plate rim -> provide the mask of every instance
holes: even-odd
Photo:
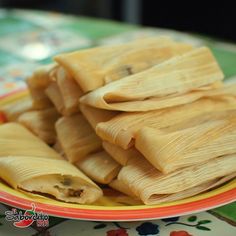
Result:
[[[53,216],[70,219],[98,221],[133,221],[146,220],[167,218],[172,217],[190,214],[204,211],[231,203],[236,201],[236,187],[228,190],[209,197],[191,202],[183,203],[177,205],[165,206],[160,206],[156,205],[141,209],[129,209],[129,205],[126,209],[119,209],[119,206],[114,206],[114,209],[87,209],[68,207],[53,205],[37,201],[23,198],[14,195],[4,191],[0,189],[0,202],[10,206],[15,207],[26,210],[30,208],[32,203],[34,203],[36,207],[36,211],[45,213],[51,216]],[[95,208],[97,206],[92,206]]]

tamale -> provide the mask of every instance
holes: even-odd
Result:
[[[135,146],[145,157],[155,167],[164,173],[169,173],[181,168],[209,161],[215,157],[235,153],[236,151],[236,116],[220,120],[208,121],[198,125],[189,128],[176,131],[169,133],[162,132],[153,128],[147,127],[141,128],[137,135],[135,142]]]
[[[68,202],[86,203],[90,203],[95,201],[102,195],[102,191],[87,177],[75,167],[71,164],[63,159],[58,153],[21,125],[16,123],[7,123],[0,126],[0,177],[14,188],[31,192],[43,193],[49,194],[60,200]]]
[[[187,120],[181,121],[171,126],[160,129],[162,131],[169,133],[193,127],[204,123],[210,121],[218,120],[227,119],[231,118],[236,117],[236,109],[233,110],[219,111],[217,111],[207,112],[203,114],[197,115]]]
[[[65,68],[76,80],[84,92],[90,91],[100,87],[112,81],[128,76],[128,75],[137,73],[151,67],[156,64],[160,63],[174,56],[182,54],[187,51],[192,50],[192,46],[186,44],[174,42],[168,38],[164,37],[158,37],[154,38],[148,38],[127,43],[127,44],[112,46],[106,46],[83,50],[65,54],[58,55],[54,58],[56,62]]]
[[[82,94],[82,92],[78,85],[74,80],[63,68],[58,66],[53,71],[50,75],[51,79],[51,81],[45,90],[45,92],[54,105],[58,111],[60,113],[65,116],[69,116],[78,112],[79,112],[79,99]]]
[[[42,109],[46,109],[52,107],[53,105],[52,103],[45,93],[44,89],[39,88],[35,88],[31,87],[28,83],[28,89],[29,89],[33,104],[32,105],[33,109],[38,110]]]
[[[174,194],[178,194],[177,199],[193,196],[189,193],[196,187],[199,186],[198,191],[194,190],[193,195],[205,189],[209,189],[209,184],[214,187],[214,182],[209,182],[214,180],[216,184],[220,177],[226,181],[228,180],[227,176],[235,175],[236,171],[236,154],[228,155],[215,158],[211,160],[195,166],[187,167],[169,174],[163,174],[155,168],[143,158],[136,158],[128,165],[122,168],[117,178],[129,187],[144,203],[149,205],[156,204],[164,201],[165,196],[167,201],[176,199],[167,198]],[[202,186],[203,184],[207,184],[207,186]],[[223,181],[220,182],[222,185]]]
[[[177,193],[162,195],[155,195],[155,200],[156,204],[158,203],[174,201],[182,199],[196,195],[206,191],[217,187],[231,180],[236,177],[236,172],[234,173],[229,175],[215,180],[212,180],[194,187],[188,189]]]
[[[50,159],[49,156],[44,157],[26,156],[10,156],[6,157],[0,157],[0,177],[15,189],[42,194],[48,194],[60,200],[67,202],[71,202],[83,204],[88,204],[95,201],[102,196],[102,190],[79,170],[71,164],[64,160],[60,160]]]
[[[116,116],[119,113],[115,111],[104,110],[95,108],[87,105],[81,104],[80,105],[80,110],[84,116],[93,128],[94,129],[95,129],[97,124],[101,122],[105,122]]]
[[[125,150],[121,148],[120,147],[105,141],[103,143],[103,147],[107,153],[109,153],[113,159],[117,161],[117,162],[123,166],[127,165],[130,159],[134,157],[141,157],[142,155],[137,149],[133,148],[131,148],[127,150]]]
[[[65,109],[64,102],[63,103],[63,98],[58,85],[55,81],[51,81],[47,88],[45,89],[45,93],[53,104],[59,113],[62,114]]]
[[[29,111],[24,113],[18,118],[18,122],[22,124],[31,131],[37,136],[47,143],[49,144],[53,144],[56,142],[56,138],[55,123],[60,116],[58,112],[57,112],[55,108],[49,108],[47,109],[35,111]]]
[[[119,172],[121,167],[117,162],[113,160],[111,156],[106,153],[105,151],[102,151],[97,153],[91,154],[82,159],[76,163],[76,166],[81,170],[89,177],[94,181],[99,182],[97,183],[107,184],[111,182],[112,180],[116,178]]]
[[[46,65],[43,65],[39,67],[36,69],[31,77],[27,79],[28,84],[30,84],[32,88],[45,89],[47,87],[50,82],[50,74],[52,70],[56,67],[56,64],[50,64]]]
[[[1,107],[0,108],[0,112],[4,112],[3,113],[8,121],[16,121],[19,116],[23,113],[31,110],[33,106],[32,101],[33,100],[29,97],[31,96],[25,96],[23,97],[18,99],[14,101],[9,103],[10,104],[6,104]]]
[[[114,189],[118,191],[134,198],[138,198],[137,197],[131,190],[132,189],[129,189],[127,185],[122,182],[122,181],[118,179],[114,179],[113,181],[109,183],[109,186]]]
[[[48,64],[50,65],[45,65],[40,67],[36,69],[34,73],[26,80],[28,88],[30,92],[33,102],[33,108],[36,109],[44,109],[52,106],[52,104],[46,95],[44,91],[50,82],[50,73],[54,68],[57,65],[53,64]]]
[[[49,156],[48,157],[56,159],[61,159],[61,156],[40,139],[31,133],[30,131],[20,124],[11,122],[13,123],[8,123],[1,125],[0,126],[0,157],[5,156],[24,156],[45,157]]]
[[[209,49],[205,47],[195,49],[180,56],[177,56],[166,61],[142,72],[121,79],[108,84],[89,93],[81,97],[80,102],[102,109],[126,111],[145,111],[158,109],[183,104],[197,100],[202,93],[204,93],[201,88],[205,86],[210,87],[209,85],[222,80],[224,76],[217,62]],[[186,100],[186,94],[192,91],[196,91],[198,95],[190,94],[190,98]]]
[[[79,112],[79,99],[82,95],[83,94],[77,83],[75,81],[62,67],[58,67],[56,73],[56,81],[62,97],[64,106],[63,115],[71,115],[76,113]]]
[[[221,93],[221,89],[218,89],[219,96],[215,93],[214,95],[212,90],[211,93],[215,96],[209,96],[205,98],[200,99],[192,103],[187,104],[169,108],[146,112],[122,113],[108,121],[99,123],[96,127],[96,132],[102,139],[126,149],[134,145],[134,138],[137,132],[141,127],[146,126],[152,127],[157,129],[170,127],[180,122],[184,122],[190,119],[206,113],[217,112],[231,110],[236,110],[236,99],[235,95],[229,95]],[[235,86],[231,86],[235,90],[236,92]],[[222,89],[225,93],[225,89]]]
[[[93,152],[95,152],[101,149],[101,140],[97,136],[89,124],[81,114],[77,114],[69,117],[63,117],[58,120],[55,125],[58,139],[67,157],[70,162],[74,163],[80,160],[84,157]]]

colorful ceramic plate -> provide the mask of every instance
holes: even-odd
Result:
[[[86,220],[105,221],[131,221],[164,218],[176,216],[198,212],[210,209],[227,204],[236,200],[236,179],[235,179],[220,187],[211,191],[192,197],[182,200],[153,206],[137,205],[128,205],[123,203],[128,202],[127,199],[123,199],[110,194],[108,194],[104,197],[95,205],[87,205],[71,204],[58,201],[44,197],[14,190],[3,182],[0,182],[0,202],[23,209],[31,209],[31,204],[34,203],[37,211],[60,217]],[[25,95],[28,92],[23,91],[0,98],[0,106],[14,101]],[[4,121],[4,115],[0,116],[0,120]]]

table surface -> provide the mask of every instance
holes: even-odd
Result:
[[[77,17],[48,12],[13,10],[0,10],[0,97],[10,92],[16,91],[25,87],[24,78],[28,75],[40,64],[45,64],[51,61],[52,55],[62,52],[85,48],[98,45],[109,44],[115,44],[146,36],[157,35],[169,35],[178,40],[189,42],[196,45],[206,45],[211,48],[226,75],[226,79],[232,79],[236,78],[236,44],[226,42],[203,36],[195,35],[168,30],[153,28],[145,28],[108,21],[82,17]],[[216,236],[220,235],[229,236],[236,236],[236,202],[205,212],[162,220],[154,220],[146,222],[112,222],[108,223],[104,222],[93,222],[74,220],[62,219],[50,216],[48,228],[43,228],[31,227],[23,229],[16,228],[12,223],[5,220],[5,211],[10,208],[0,203],[0,236],[37,235],[50,235],[54,236],[65,235],[77,235],[81,236],[86,235],[103,235],[112,236],[141,235],[182,236],[194,235],[195,236]]]

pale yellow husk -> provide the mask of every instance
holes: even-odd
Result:
[[[117,161],[117,162],[123,166],[127,165],[130,159],[134,157],[142,157],[142,155],[139,151],[134,148],[131,148],[127,150],[124,149],[111,143],[104,141],[103,143],[103,147],[106,152],[110,154],[113,159]]]
[[[196,165],[210,160],[218,156],[235,153],[236,151],[236,117],[234,112],[233,118],[229,117],[226,117],[222,120],[213,120],[202,123],[192,127],[175,131],[170,133],[162,132],[153,128],[147,127],[142,128],[137,134],[135,142],[136,147],[153,166],[165,173],[169,173],[181,168],[192,165]]]
[[[23,113],[31,110],[33,106],[32,101],[33,100],[29,97],[31,96],[27,96],[18,99],[10,103],[0,107],[0,111],[3,112],[6,117],[8,121],[16,121],[19,116]]]
[[[205,47],[195,49],[180,56],[177,56],[166,61],[147,70],[121,79],[108,84],[83,96],[80,100],[80,102],[99,108],[111,110],[130,111],[145,111],[158,109],[186,103],[193,101],[199,98],[199,94],[198,96],[192,94],[188,100],[185,94],[192,91],[196,91],[199,87],[201,92],[201,87],[208,86],[215,82],[222,80],[224,76],[214,57],[209,49]]]
[[[82,113],[87,120],[94,129],[95,129],[97,124],[101,122],[105,122],[109,120],[119,114],[117,113],[119,112],[104,110],[95,108],[84,104],[80,104],[80,109]]]
[[[56,81],[62,97],[64,106],[64,110],[62,111],[63,115],[64,115],[68,116],[76,113],[79,112],[79,99],[82,95],[83,94],[80,88],[76,82],[62,67],[58,67],[56,73]]]
[[[33,108],[36,109],[44,109],[52,106],[52,104],[46,95],[44,91],[50,82],[50,75],[51,71],[55,68],[56,65],[54,64],[50,64],[48,65],[40,66],[40,67],[36,69],[34,73],[26,80],[28,88],[30,92],[33,102]]]
[[[113,160],[111,156],[104,151],[102,151],[97,153],[91,154],[87,156],[81,160],[76,163],[76,166],[81,170],[89,177],[93,180],[99,183],[106,184],[110,183],[112,180],[116,178],[120,170],[121,166],[114,160]]]
[[[126,44],[113,46],[106,46],[78,51],[70,53],[58,55],[54,59],[70,73],[76,80],[84,92],[90,91],[100,87],[112,81],[120,79],[129,75],[134,74],[149,68],[174,56],[182,54],[187,51],[192,50],[192,46],[186,44],[174,42],[168,38],[164,37],[157,37],[155,38],[148,38],[131,42]]]
[[[191,188],[185,190],[177,193],[169,194],[159,194],[161,195],[156,194],[152,197],[154,197],[155,204],[159,204],[160,203],[174,201],[182,199],[193,196],[206,191],[210,189],[214,188],[236,177],[236,172],[234,173],[224,177],[213,180],[207,182]],[[131,197],[134,199],[138,199],[138,198],[131,190],[128,185],[123,183],[120,179],[114,179],[109,185],[110,187]],[[152,198],[151,198],[146,201],[150,203],[150,204],[154,204],[152,200]]]
[[[0,125],[0,158],[6,156],[27,156],[42,157],[46,157],[56,159],[62,159],[62,157],[45,143],[40,139],[34,135],[27,129],[23,126],[17,123],[5,123],[7,124]]]
[[[198,186],[199,187],[198,191],[194,190],[193,195],[199,192],[204,191],[204,189],[209,188],[209,186],[202,186],[200,185],[210,183],[210,181],[217,181],[221,178],[235,174],[236,170],[236,154],[228,155],[215,158],[211,160],[198,165],[193,166],[182,169],[169,174],[163,174],[156,169],[148,162],[143,158],[139,158],[135,159],[128,165],[122,168],[118,176],[118,179],[128,186],[144,203],[149,205],[156,204],[163,202],[163,197],[173,194],[179,194],[178,199],[190,196],[190,194],[186,194],[185,190],[186,191]],[[225,177],[225,181],[229,180]],[[167,197],[166,201],[169,201]]]
[[[195,116],[187,120],[184,120],[177,123],[171,126],[160,129],[160,131],[164,132],[169,133],[185,129],[193,127],[204,123],[210,121],[226,119],[236,117],[236,109],[232,110],[220,111],[215,111],[209,112]]]
[[[70,162],[74,163],[80,160],[84,157],[91,153],[101,149],[101,140],[97,136],[90,125],[86,120],[81,114],[77,114],[69,117],[63,117],[58,120],[55,125],[58,138],[59,141],[67,157]]]
[[[96,201],[102,194],[102,190],[73,165],[63,159],[59,154],[21,125],[17,123],[8,123],[0,126],[0,177],[8,183],[14,188],[24,190],[30,192],[35,192],[43,194],[49,194],[60,200],[68,202],[74,202],[84,204]]]
[[[53,104],[59,113],[62,114],[65,109],[64,102],[63,103],[63,98],[58,85],[55,81],[51,81],[47,88],[45,89],[45,93],[50,100]]]
[[[53,105],[52,103],[46,94],[44,90],[45,89],[35,88],[31,88],[30,85],[27,85],[32,99],[33,104],[32,105],[34,110],[46,109],[52,107]]]
[[[102,196],[102,190],[80,171],[75,167],[66,161],[64,160],[56,160],[45,157],[35,158],[35,156],[9,156],[0,158],[0,177],[13,187],[13,188],[43,194],[48,194],[53,196],[57,199],[67,202],[73,202],[83,204],[88,204],[95,201]]]
[[[234,86],[231,85],[230,87],[225,87],[222,89],[218,89],[208,92],[208,97],[200,99],[192,103],[164,109],[146,112],[123,113],[106,122],[99,123],[96,127],[96,132],[102,139],[126,149],[134,145],[134,138],[138,130],[143,127],[147,126],[159,129],[162,128],[166,128],[177,124],[198,116],[208,113],[214,112],[218,112],[236,109],[236,97],[232,95],[222,95],[225,93],[235,93],[236,89],[234,84]]]
[[[18,121],[20,123],[23,125],[45,142],[49,144],[53,144],[56,142],[56,138],[55,123],[60,116],[58,112],[57,112],[55,108],[50,108],[46,109],[37,111],[30,111],[26,112],[19,116]]]
[[[31,85],[30,86],[34,88],[38,88],[45,89],[48,85],[50,82],[50,73],[55,69],[56,65],[56,64],[52,63],[54,64],[43,65],[39,67],[33,72],[32,76],[27,79],[27,83]]]
[[[109,186],[114,189],[131,197],[137,199],[137,197],[132,191],[129,187],[120,180],[118,179],[114,179],[113,181],[109,183]]]
[[[231,180],[236,177],[236,172],[234,172],[234,173],[218,179],[212,180],[207,182],[180,192],[172,194],[160,195],[159,196],[157,195],[154,196],[155,200],[155,202],[159,204],[160,203],[174,201],[182,199],[196,195],[206,191],[210,189],[215,188]],[[149,201],[152,202],[151,198]]]

